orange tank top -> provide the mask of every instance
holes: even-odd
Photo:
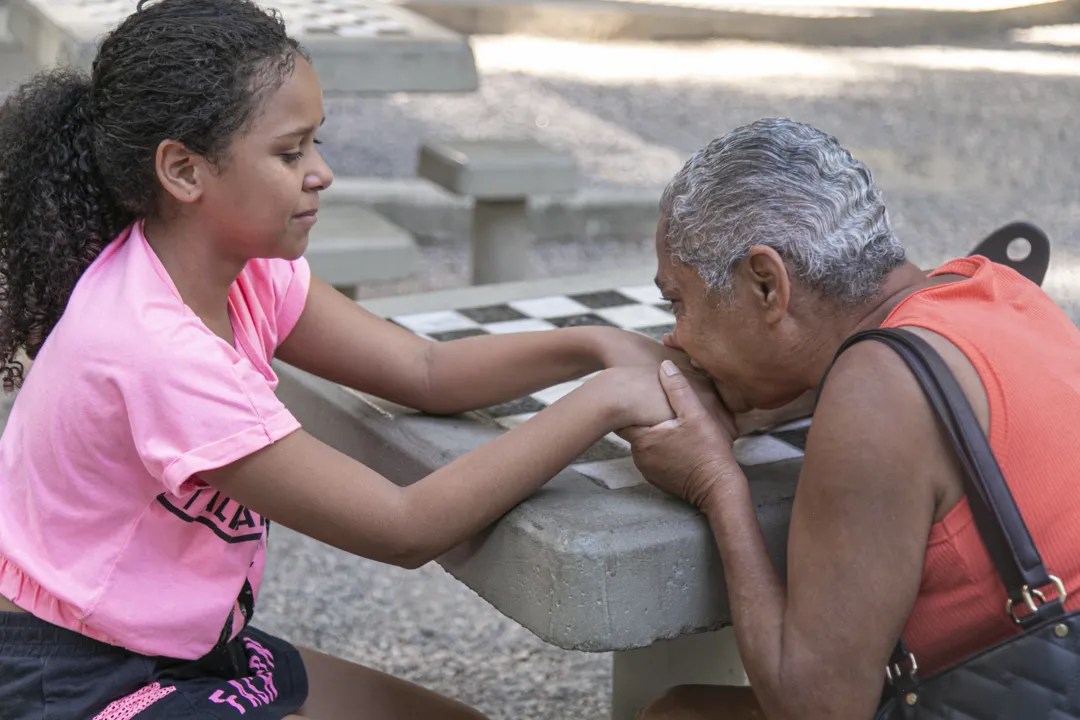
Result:
[[[919,326],[944,336],[961,350],[976,369],[989,399],[989,443],[1049,573],[1062,579],[1067,592],[1066,610],[1080,609],[1080,331],[1043,290],[1010,269],[977,256],[951,261],[932,273],[962,275],[966,279],[917,291],[898,305],[883,323],[882,327]],[[919,593],[903,634],[924,677],[1020,631],[1006,613],[1006,593],[974,524],[966,498],[931,528]]]

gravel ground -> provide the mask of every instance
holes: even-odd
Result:
[[[384,99],[329,98],[324,150],[339,174],[411,176],[418,142],[427,137],[529,135],[574,152],[592,185],[661,187],[688,154],[725,130],[760,117],[782,115],[805,121],[831,132],[872,167],[885,190],[897,231],[915,248],[915,260],[928,264],[965,249],[987,231],[1014,218],[1032,219],[1047,229],[1056,245],[1053,276],[1073,264],[1080,210],[1073,182],[1080,145],[1074,114],[1080,100],[1080,54],[989,42],[985,47],[887,50],[814,49],[733,43],[686,46],[600,46],[515,39],[475,39],[483,77],[480,92],[462,96],[397,96]],[[278,528],[272,539],[272,560],[257,620],[265,627],[295,640],[395,674],[470,703],[495,718],[607,718],[611,656],[568,652],[546,646],[433,565],[411,573],[350,557]],[[648,241],[600,240],[585,246],[563,243],[540,246],[533,255],[534,273],[548,275],[648,261]],[[427,275],[384,290],[392,292],[464,282],[464,246],[428,246]]]
[[[266,583],[256,615],[256,625],[294,641],[388,672],[463,701],[495,718],[531,719],[572,717],[588,720],[608,718],[611,656],[565,651],[549,646],[497,611],[433,563],[413,572],[391,567],[332,550],[308,538],[278,526],[273,529]]]

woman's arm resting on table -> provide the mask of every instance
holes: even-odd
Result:
[[[680,375],[665,380],[678,419],[632,436],[639,465],[649,479],[699,505],[708,517],[721,554],[737,640],[744,666],[759,701],[769,720],[845,718],[870,719],[879,700],[889,655],[905,624],[919,588],[928,535],[934,517],[938,488],[954,480],[955,464],[918,385],[902,361],[889,348],[865,342],[847,351],[834,367],[820,401],[798,485],[789,532],[787,583],[779,577],[768,555],[746,478],[730,454],[730,435],[694,402],[680,402],[669,386],[680,384]]]
[[[228,466],[199,474],[209,485],[271,520],[356,555],[406,567],[416,567],[434,559],[496,520],[569,464],[601,436],[623,425],[658,422],[672,415],[665,396],[651,369],[620,368],[602,373],[518,427],[406,487],[401,488],[364,465],[322,443],[300,430]]]
[[[817,391],[811,389],[790,403],[778,408],[766,410],[754,410],[735,417],[736,424],[740,435],[771,428],[781,424],[799,419],[812,417],[817,401]]]
[[[542,388],[579,378],[607,367],[642,364],[658,364],[663,357],[680,358],[680,354],[640,335],[612,328],[584,327],[506,335],[485,335],[438,343],[428,341],[363,309],[318,278],[312,277],[306,305],[294,329],[278,348],[277,357],[290,364],[324,378],[431,414],[451,414],[511,400]]]

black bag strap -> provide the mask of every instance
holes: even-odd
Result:
[[[884,342],[897,352],[909,367],[924,391],[957,455],[963,471],[965,490],[976,526],[1004,585],[1010,602],[1007,608],[1026,606],[1030,612],[1022,616],[1013,613],[1014,618],[1023,628],[1062,613],[1060,581],[1049,575],[1004,479],[989,444],[962,390],[943,359],[922,337],[903,329],[875,329],[854,334],[843,343],[833,360],[853,344],[870,339]],[[1053,583],[1058,586],[1058,597],[1046,600],[1039,590]],[[1036,607],[1032,597],[1038,597],[1044,602]]]

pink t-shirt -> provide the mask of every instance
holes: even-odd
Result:
[[[229,309],[235,336],[235,348],[211,332],[184,303],[137,223],[106,248],[78,282],[63,316],[41,350],[15,402],[0,444],[0,595],[49,622],[140,653],[193,660],[241,631],[255,604],[263,571],[268,523],[257,514],[207,487],[197,476],[200,471],[224,466],[272,443],[300,427],[276,396],[277,378],[269,364],[275,349],[294,327],[305,304],[311,274],[305,260],[252,260],[229,290]]]

